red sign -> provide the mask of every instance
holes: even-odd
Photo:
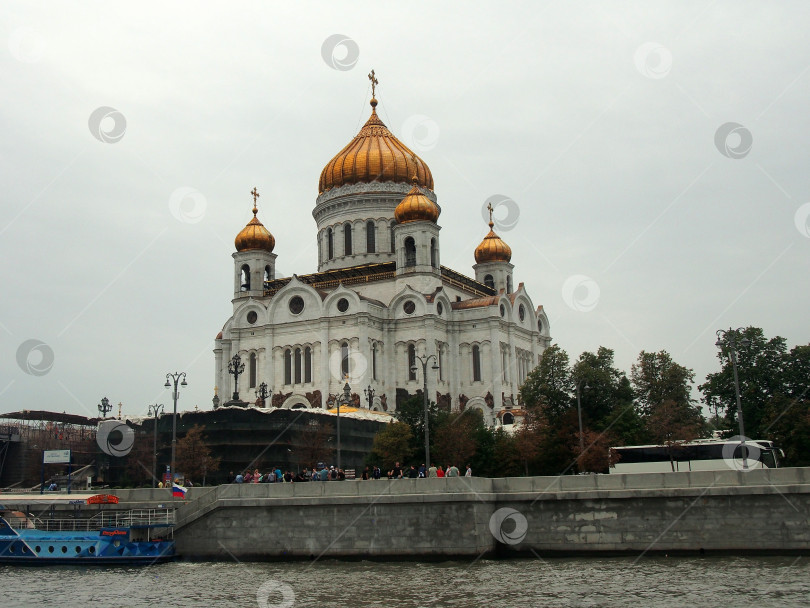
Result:
[[[102,536],[115,536],[120,535],[124,536],[128,535],[126,530],[119,530],[115,529],[117,530],[102,530],[101,533]]]
[[[101,494],[99,495],[92,496],[87,499],[87,504],[119,504],[119,498],[114,495],[107,495]]]

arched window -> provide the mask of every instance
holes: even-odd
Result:
[[[312,351],[310,347],[306,347],[304,350],[304,382],[308,383],[312,382]]]
[[[345,379],[349,374],[349,347],[348,342],[341,343],[341,374]]]
[[[329,260],[333,259],[334,255],[334,240],[333,231],[331,227],[327,229],[327,259]]]
[[[376,226],[374,220],[369,220],[366,225],[367,249],[367,253],[376,253]]]
[[[491,274],[487,274],[484,278],[484,283],[486,286],[494,289],[494,279],[492,275]]]
[[[508,412],[503,414],[503,424],[506,425],[510,425],[514,424],[514,415]]]
[[[512,279],[511,275],[507,275],[506,284],[506,290],[508,294],[512,294]]]
[[[440,343],[437,350],[437,364],[439,369],[437,371],[437,377],[439,381],[443,381],[443,367],[442,346]]]
[[[376,342],[372,344],[372,379],[377,381],[377,346]]]
[[[267,265],[265,267],[263,280],[266,283],[272,280],[271,266]]]
[[[404,244],[405,246],[405,267],[412,267],[416,265],[416,251],[415,242],[412,237],[407,237]]]
[[[295,384],[300,384],[302,380],[302,353],[300,348],[295,348],[294,370],[294,374]]]
[[[397,222],[392,222],[390,226],[390,252],[393,253],[395,252],[395,240],[394,227],[396,223]]]
[[[246,264],[241,267],[241,284],[240,291],[250,291],[250,267]]]
[[[480,349],[478,345],[474,345],[472,348],[472,357],[473,377],[473,381],[481,381],[481,368]]]
[[[435,239],[431,239],[430,252],[431,261],[431,265],[433,268],[437,268],[437,258],[436,243]]]
[[[284,381],[285,385],[292,385],[292,353],[290,349],[286,349],[284,352]]]
[[[347,223],[343,227],[344,235],[344,255],[352,255],[352,228],[351,224]]]
[[[509,381],[508,366],[509,368],[509,355],[506,351],[502,351],[502,379],[503,383],[508,383]]]
[[[415,348],[414,344],[408,344],[408,378],[412,381],[416,380],[416,361]]]
[[[257,385],[256,378],[257,380],[257,359],[255,353],[251,353],[249,357],[249,388],[255,388]]]

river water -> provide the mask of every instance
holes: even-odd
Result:
[[[756,608],[806,606],[810,603],[810,557],[722,557],[684,558],[646,557],[636,562],[631,558],[473,560],[432,563],[408,562],[344,562],[334,561],[275,563],[179,562],[146,567],[28,567],[0,566],[0,605],[5,608],[46,605],[60,606],[195,607],[243,606],[261,608],[350,607],[410,608],[427,606],[488,607],[609,607],[752,606]]]

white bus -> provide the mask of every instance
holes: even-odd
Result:
[[[610,469],[610,473],[630,473],[665,472],[680,471],[743,470],[742,447],[739,439],[707,439],[675,444],[670,447],[663,445],[646,445],[615,447],[611,448],[617,457],[617,462]],[[774,448],[772,441],[746,439],[745,444],[747,455],[747,469],[764,468],[776,468],[780,466],[780,457],[785,456],[778,448]]]

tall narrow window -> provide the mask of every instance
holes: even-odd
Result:
[[[431,261],[431,265],[433,268],[437,268],[437,258],[436,243],[435,239],[431,239],[430,252]]]
[[[240,291],[250,291],[250,267],[246,264],[241,267],[241,284]]]
[[[408,378],[412,381],[416,380],[416,363],[415,346],[412,344],[408,344]]]
[[[285,385],[292,385],[292,353],[290,349],[286,349],[284,352],[284,379]]]
[[[345,379],[349,374],[349,346],[347,342],[344,342],[341,346],[341,374]]]
[[[437,350],[437,361],[438,369],[437,374],[439,382],[444,380],[443,375],[443,367],[442,346],[440,343]]]
[[[374,220],[369,220],[366,225],[367,249],[367,253],[376,253],[376,226]]]
[[[351,224],[347,223],[344,226],[344,255],[352,255],[352,228]]]
[[[506,290],[508,294],[512,294],[512,279],[511,275],[507,275],[506,284]]]
[[[405,240],[405,267],[412,267],[416,265],[416,251],[415,242],[412,237],[407,237]]]
[[[268,264],[265,268],[264,275],[264,279],[263,279],[265,283],[271,281],[272,279],[271,267]]]
[[[487,274],[484,278],[484,283],[486,286],[494,289],[494,279],[492,275],[491,274]]]
[[[508,354],[505,350],[502,353],[502,379],[503,383],[509,383],[508,374]]]
[[[295,348],[294,370],[294,374],[295,384],[300,384],[302,380],[302,353],[300,348]]]
[[[327,229],[327,259],[329,260],[333,259],[334,255],[334,237],[332,228],[331,227]]]
[[[249,387],[254,389],[257,385],[256,383],[257,373],[257,359],[255,353],[251,353],[249,359]]]
[[[377,380],[377,344],[373,342],[372,349],[372,376],[373,380]]]
[[[309,346],[304,349],[304,383],[312,383],[312,350]]]
[[[390,252],[393,253],[395,252],[395,240],[394,227],[396,223],[392,222],[390,226]]]
[[[481,381],[481,371],[480,350],[478,345],[474,345],[472,348],[472,357],[473,377],[473,381]]]

